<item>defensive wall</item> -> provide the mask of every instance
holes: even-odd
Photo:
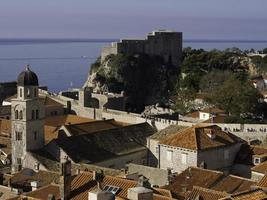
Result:
[[[146,122],[152,125],[156,130],[161,130],[171,125],[177,125],[181,126],[190,127],[198,123],[189,122],[178,120],[172,120],[153,117],[154,118],[143,118],[140,114],[121,111],[109,109],[97,109],[88,107],[84,107],[79,105],[79,101],[66,97],[60,95],[54,94],[45,91],[41,91],[49,95],[53,99],[58,102],[62,104],[67,108],[71,105],[71,110],[75,112],[78,115],[89,118],[98,119],[98,120],[105,119],[114,119],[125,123],[129,123],[133,124]],[[230,132],[246,140],[252,140],[256,139],[263,140],[267,137],[267,124],[239,124],[217,123],[212,123],[213,125],[217,125],[222,128],[222,130]],[[211,123],[200,123],[206,125],[211,125]]]
[[[182,32],[177,32],[166,30],[160,30],[158,31],[154,31],[148,34],[146,39],[142,40],[138,39],[139,40],[133,39],[123,39],[118,42],[114,42],[109,46],[103,47],[101,54],[101,62],[103,62],[108,55],[113,54],[120,54],[132,55],[137,53],[150,55],[153,56],[160,56],[164,58],[165,62],[169,62],[176,66],[179,66],[182,56]]]

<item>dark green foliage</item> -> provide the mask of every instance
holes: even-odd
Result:
[[[261,73],[266,73],[267,71],[267,57],[263,57],[263,58],[260,56],[254,56],[251,58],[253,63],[254,63],[256,67],[260,74]]]
[[[231,115],[236,116],[242,116],[245,118],[254,114],[258,114],[259,112],[259,107],[260,105],[259,100],[261,96],[258,90],[253,87],[249,81],[239,80],[241,79],[236,78],[236,76],[232,75],[219,87],[212,93],[211,94],[207,100],[207,101],[216,106],[230,113]]]

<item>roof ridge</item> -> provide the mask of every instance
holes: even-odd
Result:
[[[193,188],[194,190],[194,188],[199,190],[211,192],[224,195],[228,195],[230,194],[224,191],[219,191],[208,188],[206,188],[199,186],[194,185]]]
[[[104,175],[104,177],[118,180],[123,181],[129,182],[132,183],[136,183],[136,184],[139,182],[132,180],[128,179],[115,176],[108,175]],[[77,175],[77,176],[85,174],[86,175],[92,175],[94,174],[90,171],[83,171],[83,172]]]
[[[223,174],[223,172],[215,170],[209,169],[200,168],[200,167],[191,166],[186,169],[190,168],[193,168],[198,170],[207,171],[208,171],[220,174],[224,175]]]
[[[229,175],[227,175],[235,178],[239,178],[240,179],[245,180],[256,183],[256,181],[254,181],[251,179],[250,179],[243,177],[238,176],[231,174]]]

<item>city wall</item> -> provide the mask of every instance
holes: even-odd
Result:
[[[89,118],[98,119],[98,120],[105,119],[114,119],[122,122],[129,123],[133,124],[146,122],[150,124],[159,131],[171,125],[177,125],[181,126],[190,127],[196,124],[189,122],[177,120],[172,120],[157,118],[144,118],[139,114],[120,111],[108,109],[96,109],[87,107],[83,107],[79,105],[78,101],[62,96],[49,93],[50,97],[67,107],[67,102],[71,102],[71,109],[78,115]],[[230,132],[240,137],[245,140],[253,140],[258,139],[262,141],[266,138],[267,134],[267,124],[235,124],[217,123],[216,125],[222,128],[222,130]],[[204,125],[210,125],[212,124],[206,123],[201,123]]]

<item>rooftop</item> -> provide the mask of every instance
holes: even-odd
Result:
[[[252,171],[260,173],[265,174],[267,173],[267,161],[264,162],[257,165],[250,169],[252,170]]]
[[[159,131],[151,136],[150,138],[153,139],[161,140],[165,138],[182,130],[186,128],[186,127],[181,126],[177,125],[173,125],[169,126],[166,128]]]
[[[177,197],[186,196],[191,194],[189,192],[194,190],[195,187],[195,192],[191,195],[195,195],[199,191],[218,191],[225,194],[235,194],[246,191],[246,190],[250,190],[251,186],[257,184],[249,179],[231,175],[226,176],[221,172],[217,171],[191,167],[176,176],[169,185],[162,187],[169,190],[175,195],[173,196]],[[183,187],[186,187],[187,192],[184,192]],[[211,190],[204,190],[209,189]]]
[[[222,192],[209,189],[201,187],[195,186],[194,186],[192,191],[187,195],[185,199],[188,200],[194,200],[200,198],[198,199],[209,200],[217,200],[230,195],[225,192]]]
[[[224,200],[266,200],[267,198],[267,196],[265,192],[260,189],[256,189],[254,190],[250,190],[234,195],[232,195],[228,197],[221,199]]]
[[[175,134],[171,135],[165,139],[160,142],[161,144],[188,149],[197,150],[205,150],[207,149],[223,147],[235,144],[242,141],[241,139],[231,133],[222,131],[221,128],[215,125],[197,125],[192,127],[184,129]]]
[[[124,155],[133,152],[139,151],[145,149],[146,142],[146,138],[150,136],[155,132],[153,128],[148,124],[144,123],[132,125],[105,130],[88,134],[84,134],[56,139],[55,141],[59,147],[61,147],[73,161],[77,162],[92,163],[100,161],[114,157]]]

